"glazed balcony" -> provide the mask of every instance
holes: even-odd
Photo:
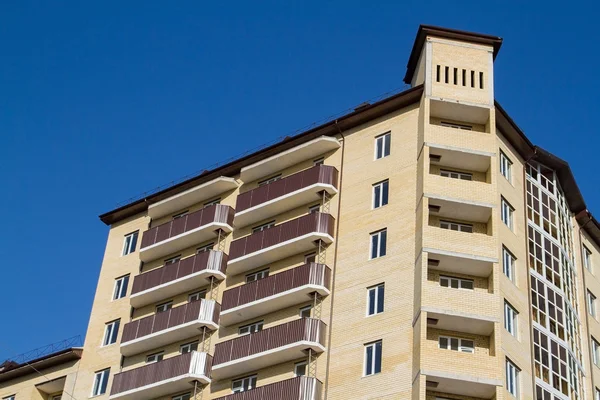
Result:
[[[285,380],[242,392],[232,394],[214,399],[217,400],[254,400],[258,399],[265,400],[320,400],[322,391],[322,383],[315,378],[304,376],[301,376]]]
[[[306,356],[305,350],[310,349],[318,353],[325,351],[325,324],[320,320],[309,318],[304,318],[266,329],[259,332],[238,337],[234,339],[216,344],[212,373],[213,379],[223,379],[261,369],[270,366],[302,358]]]
[[[230,247],[229,263],[227,267],[229,273],[238,274],[263,265],[297,254],[315,249],[315,241],[322,240],[326,243],[333,243],[334,219],[330,214],[316,212],[298,218],[233,241]]]
[[[140,250],[140,259],[145,262],[165,256],[208,240],[217,236],[217,230],[223,230],[226,232],[231,232],[233,223],[234,211],[231,207],[223,205],[215,204],[192,213],[152,228],[144,232]]]
[[[178,261],[136,276],[134,278],[130,303],[134,308],[138,308],[206,285],[210,283],[211,278],[221,281],[225,278],[225,274],[228,256],[222,252],[210,250]]]
[[[211,382],[210,376],[212,357],[205,353],[193,351],[188,353],[173,357],[137,368],[119,373],[114,376],[109,399],[138,400],[144,400],[150,398],[156,398],[191,389],[194,381],[198,381],[202,384],[207,384]]]
[[[315,292],[322,296],[330,295],[329,284],[331,277],[331,270],[323,264],[310,263],[270,276],[266,278],[227,290],[223,293],[220,323],[224,326],[230,325],[311,300],[311,294]]]
[[[127,323],[124,327],[120,348],[123,355],[128,356],[136,354],[192,337],[205,327],[212,331],[218,328],[220,305],[213,300],[202,300],[192,302]]]
[[[319,165],[256,188],[241,194],[237,197],[235,221],[235,226],[245,226],[271,217],[286,211],[321,199],[320,192],[326,191],[330,196],[337,193],[338,170],[331,166]]]

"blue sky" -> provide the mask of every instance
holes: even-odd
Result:
[[[569,161],[589,208],[600,216],[600,195],[592,148],[600,146],[597,130],[597,111],[600,104],[595,6],[566,7],[559,2],[426,2],[307,1],[226,3],[212,2],[31,2],[26,0],[0,3],[0,177],[2,184],[3,227],[0,233],[0,254],[3,261],[0,290],[5,301],[0,339],[0,359],[78,334],[85,334],[108,229],[96,217],[128,198],[285,135],[382,94],[402,87],[406,63],[419,23],[426,23],[502,36],[505,41],[496,61],[495,78],[496,98],[535,143]]]

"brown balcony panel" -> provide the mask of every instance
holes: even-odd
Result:
[[[125,357],[192,337],[198,334],[199,329],[205,327],[211,330],[217,330],[221,306],[214,301],[201,299],[137,320],[127,323],[124,327],[121,343],[121,352]]]
[[[310,263],[270,276],[266,278],[227,290],[223,294],[222,302],[221,325],[226,326],[295,305],[310,300],[312,293],[316,292],[323,296],[329,295],[329,284],[331,276],[331,270],[323,264]]]
[[[322,387],[322,383],[315,378],[304,376],[301,376],[285,380],[256,388],[248,391],[232,394],[214,399],[217,400],[288,400],[292,399],[297,400],[312,400],[321,399]]]
[[[210,383],[210,372],[213,358],[205,353],[191,352],[127,371],[119,373],[114,376],[110,395],[110,399],[144,400],[150,398],[157,398],[189,389],[191,383],[195,380],[205,383]]]
[[[143,234],[140,251],[140,258],[144,261],[148,261],[166,255],[209,239],[215,236],[214,230],[223,229],[230,232],[232,229],[234,214],[234,210],[228,206],[218,204],[209,206],[180,218],[168,222],[157,226],[150,229]]]
[[[231,243],[228,267],[229,272],[235,274],[243,272],[256,267],[306,251],[315,249],[314,241],[323,240],[328,243],[333,242],[334,224],[334,219],[331,215],[318,212],[312,213],[236,240]]]
[[[220,280],[224,280],[228,257],[224,252],[210,250],[187,258],[174,263],[138,275],[134,278],[130,300],[132,306],[138,308],[170,297],[209,284],[212,277]]]
[[[269,217],[295,207],[321,199],[319,193],[324,190],[331,194],[337,193],[338,170],[331,166],[319,165],[297,173],[241,194],[237,197],[235,222],[237,226],[245,226],[249,224]]]
[[[316,352],[322,352],[325,348],[325,325],[321,320],[310,318],[304,318],[266,329],[257,333],[241,336],[231,340],[216,344],[212,372],[212,376],[216,379],[222,379],[300,358],[305,357],[305,350],[310,349]]]

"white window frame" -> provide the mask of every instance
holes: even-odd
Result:
[[[515,266],[516,262],[516,259],[512,252],[510,252],[507,248],[503,246],[502,252],[502,256],[503,272],[508,279],[514,283],[516,280],[515,272],[516,270]]]
[[[512,336],[517,337],[518,329],[518,317],[519,313],[509,302],[505,300],[504,303],[504,327]]]
[[[105,324],[105,328],[101,347],[105,347],[114,344],[118,341],[118,337],[120,325],[120,319],[116,319]]]
[[[128,285],[130,276],[128,273],[127,275],[125,275],[115,279],[115,283],[114,287],[112,301],[124,298],[127,296]]]
[[[324,157],[320,157],[318,158],[313,160],[313,166],[324,165]]]
[[[500,171],[501,175],[505,177],[508,181],[510,183],[512,183],[512,166],[513,164],[511,160],[506,155],[501,149],[500,151]]]
[[[600,400],[600,388],[599,390],[596,386],[595,391],[595,395],[594,399],[596,400]]]
[[[440,220],[440,228],[466,233],[473,233],[473,225],[445,220]],[[452,229],[455,228],[457,229]]]
[[[308,306],[301,307],[299,310],[299,316],[302,318],[309,318],[311,317],[312,305],[306,305]],[[303,316],[303,312],[304,314],[307,310],[308,312],[308,316]]]
[[[199,341],[193,341],[195,342],[191,342],[181,345],[179,350],[180,354],[185,354],[193,351],[197,351],[199,345]],[[193,348],[195,344],[196,349],[193,349]]]
[[[252,229],[252,234],[257,233],[273,227],[275,226],[275,222],[274,220],[254,227]]]
[[[216,242],[211,242],[211,243],[201,246],[196,249],[196,254],[198,254],[206,252],[213,250],[215,243]]]
[[[470,279],[454,277],[446,275],[440,275],[439,282],[440,286],[445,287],[451,289],[467,290],[474,291],[474,280]],[[456,287],[452,286],[452,282],[456,282]],[[442,284],[447,281],[447,285]],[[469,287],[469,283],[470,285],[472,287]]]
[[[261,320],[254,323],[245,325],[238,328],[238,334],[241,336],[256,333],[262,331],[264,325],[264,321]]]
[[[297,377],[302,376],[306,376],[308,367],[308,365],[307,361],[301,361],[294,364],[294,376]],[[304,368],[304,372],[303,374],[299,374],[298,371],[299,368],[303,368],[302,367]]]
[[[139,230],[128,234],[124,236],[124,240],[123,247],[121,255],[125,256],[134,252],[135,252],[137,246],[137,242],[139,238]]]
[[[474,354],[475,348],[475,341],[472,339],[467,339],[455,337],[440,335],[438,338],[438,348],[445,350],[455,351],[463,353]],[[451,344],[452,339],[457,341],[457,350],[453,350]],[[442,344],[440,343],[441,339],[445,339],[447,342],[447,347],[442,347]],[[468,346],[467,344],[462,342],[471,342],[473,346]]]
[[[10,395],[8,396],[1,399],[3,400],[14,400],[16,399],[16,395]]]
[[[588,312],[593,318],[597,318],[596,303],[596,297],[591,291],[587,290],[586,297]]]
[[[310,214],[320,212],[321,206],[321,204],[317,204],[310,206],[308,209],[308,213]]]
[[[592,344],[593,361],[596,366],[600,367],[600,344],[594,337],[591,338]]]
[[[238,379],[232,380],[232,392],[234,393],[238,393],[251,390],[256,388],[257,379],[257,375],[250,375],[252,376],[248,376]],[[236,385],[236,383],[240,383],[242,385]],[[249,386],[246,390],[245,386]],[[236,389],[236,386],[238,386],[238,389]],[[247,385],[244,384],[247,383]]]
[[[55,395],[52,396],[52,400],[62,400],[62,393]],[[12,399],[14,400],[14,398]]]
[[[372,209],[376,209],[384,206],[389,203],[389,179],[385,180],[372,185]],[[377,190],[379,193],[379,198],[377,198]],[[385,198],[383,197],[385,193]]]
[[[171,400],[190,400],[191,398],[191,392],[189,392],[184,394],[183,394],[172,397]]]
[[[221,200],[220,196],[219,198],[214,199],[204,203],[203,205],[203,209],[204,208],[214,205],[220,204]]]
[[[160,304],[156,305],[155,309],[156,313],[165,312],[171,309],[173,305],[173,301],[172,300],[170,301],[164,302]]]
[[[512,231],[513,231],[514,227],[514,212],[515,210],[507,200],[503,198],[501,198],[501,219],[504,224]]]
[[[506,359],[506,389],[509,393],[515,397],[519,398],[519,381],[520,369],[512,362],[508,359]]]
[[[311,263],[315,263],[317,262],[316,253],[310,253],[304,255],[304,263],[307,264]],[[310,261],[311,258],[314,261]]]
[[[386,133],[379,135],[375,137],[374,156],[374,160],[385,158],[391,154],[391,132],[386,132]],[[386,147],[387,149],[387,155],[386,152]]]
[[[255,282],[259,280],[267,278],[269,275],[269,268],[265,269],[248,274],[245,277],[245,282],[248,283]]]
[[[187,216],[189,214],[189,210],[185,210],[172,216],[172,220],[174,220]]]
[[[154,353],[146,356],[146,361],[145,359],[146,364],[149,364],[158,362],[163,360],[164,358],[164,351],[162,351],[160,352]]]
[[[364,353],[363,372],[363,376],[369,376],[376,375],[381,373],[383,361],[382,339],[374,342],[368,343],[364,345]],[[377,356],[377,344],[380,344],[379,348],[381,353],[379,357],[381,361],[381,365],[379,365],[379,371],[376,371],[377,363],[376,364]],[[368,369],[369,365],[368,354],[368,349],[371,349],[372,358],[370,363],[371,371],[369,374]]]
[[[108,385],[108,381],[110,372],[110,368],[109,368],[94,372],[94,379],[93,381],[91,397],[102,395],[106,393]]]
[[[474,176],[470,173],[461,172],[443,169],[441,169],[440,172],[440,176],[448,178],[463,180],[468,181],[472,181]]]
[[[164,260],[164,266],[165,266],[179,262],[181,259],[181,255],[177,255],[177,256],[172,257]]]
[[[380,314],[385,311],[385,283],[381,283],[367,288],[366,315],[368,317]],[[374,293],[373,300],[374,304],[373,305],[373,313],[371,313],[371,293]],[[380,292],[379,288],[382,288],[383,293],[380,299]],[[381,305],[381,311],[379,311],[379,305]]]
[[[473,127],[469,125],[466,125],[455,123],[444,121],[440,121],[440,126],[445,127],[447,127],[455,129],[471,131],[473,130]]]
[[[277,175],[271,177],[257,182],[258,187],[263,186],[272,183],[283,178],[281,174],[277,174]]]
[[[205,298],[207,291],[205,290],[202,290],[195,292],[188,295],[188,302],[197,301]]]
[[[387,228],[374,232],[370,234],[369,259],[374,259],[384,257],[387,253]],[[376,243],[373,243],[375,239]],[[374,250],[376,253],[374,256]],[[382,242],[384,244],[382,247]],[[383,253],[381,252],[383,248]]]
[[[593,271],[592,258],[592,253],[586,246],[582,246],[583,252],[583,260],[584,266],[587,270],[591,272]]]

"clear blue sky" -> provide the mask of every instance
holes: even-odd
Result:
[[[569,161],[590,209],[600,216],[597,159],[590,152],[600,144],[597,132],[600,85],[596,6],[566,7],[563,2],[426,2],[307,1],[234,3],[145,1],[141,2],[20,1],[0,3],[0,207],[4,211],[0,236],[2,312],[0,335],[0,359],[64,338],[85,333],[108,230],[96,216],[113,208],[117,202],[282,136],[401,86],[407,60],[419,22],[503,36],[504,44],[495,63],[496,97],[533,142]]]

